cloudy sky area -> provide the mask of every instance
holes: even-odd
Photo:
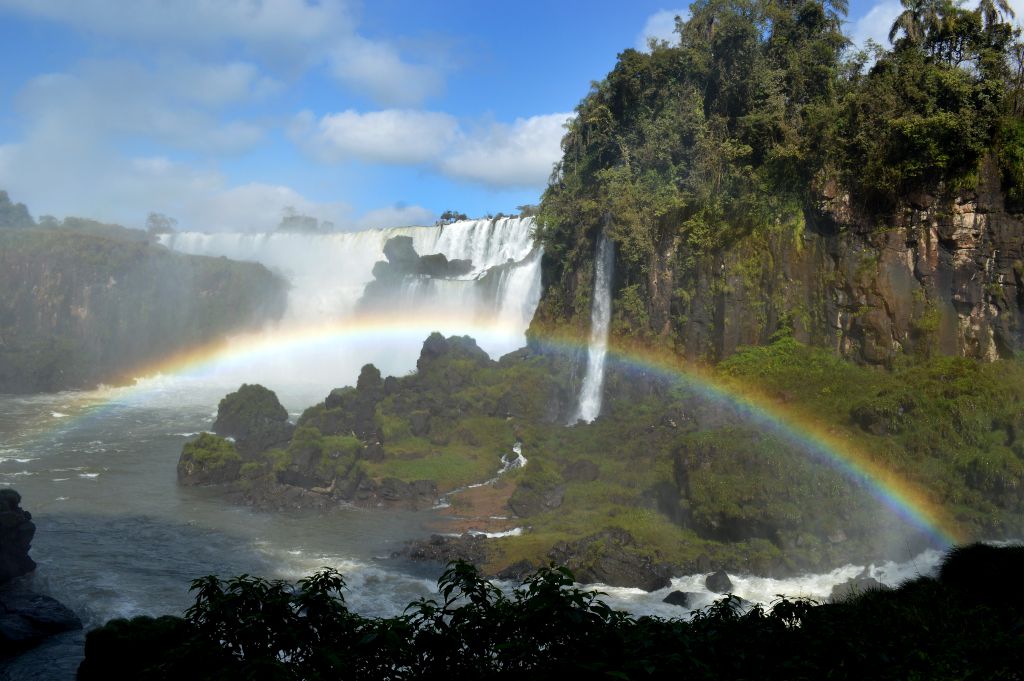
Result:
[[[515,210],[516,205],[537,202],[558,153],[563,124],[593,80],[602,78],[625,47],[644,47],[648,35],[671,40],[674,15],[687,13],[686,6],[647,1],[587,0],[499,3],[459,0],[433,2],[319,0],[0,0],[0,188],[29,206],[34,215],[80,215],[140,227],[151,210],[175,217],[183,227],[217,230],[260,230],[275,227],[285,206],[335,223],[339,228],[431,223],[444,209],[456,209],[474,216]],[[848,31],[855,39],[883,41],[900,7],[898,0],[851,3]]]

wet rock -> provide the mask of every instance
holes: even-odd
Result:
[[[456,560],[462,560],[478,565],[483,564],[487,558],[486,538],[482,536],[466,534],[459,536],[450,536],[435,534],[426,539],[409,542],[402,550],[394,553],[392,557],[399,558],[404,558],[416,561],[430,561],[444,564]]]
[[[724,570],[719,570],[706,577],[705,585],[708,590],[714,593],[723,594],[730,593],[733,589],[733,585],[729,576]]]
[[[36,529],[30,513],[20,508],[21,496],[16,490],[9,489],[0,489],[0,585],[16,577],[32,572],[37,565],[28,555],[31,543]]]
[[[692,609],[700,597],[697,593],[674,590],[667,595],[663,600],[664,603]]]
[[[832,589],[829,598],[830,602],[839,602],[873,590],[888,590],[891,588],[868,575],[862,575],[851,578],[845,582],[835,585]]]
[[[398,267],[406,268],[410,271],[414,268],[420,257],[415,250],[413,239],[407,236],[396,236],[387,240],[383,247],[383,253],[390,265]]]
[[[436,278],[451,278],[465,275],[472,271],[472,261],[458,259],[449,261],[443,253],[420,256],[419,260],[416,266],[416,273],[425,276]]]
[[[640,588],[649,592],[670,586],[670,568],[665,564],[656,562],[651,556],[644,553],[630,533],[619,528],[611,528],[574,542],[561,542],[555,545],[547,555],[551,560],[570,569],[578,581],[584,583],[600,583],[612,586]]]

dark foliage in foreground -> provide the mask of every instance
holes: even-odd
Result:
[[[891,592],[870,591],[847,601],[826,605],[781,599],[768,612],[757,606],[743,614],[737,597],[726,597],[687,621],[630,616],[604,605],[596,592],[577,590],[567,569],[544,568],[506,595],[466,563],[452,563],[438,581],[443,602],[420,599],[395,618],[367,618],[348,611],[343,596],[344,582],[340,574],[326,569],[294,585],[245,575],[225,581],[209,576],[193,582],[197,603],[181,617],[117,619],[89,633],[79,679],[389,679],[558,678],[581,675],[588,678],[781,679],[1020,679],[1024,664],[1024,594],[1017,579],[1024,573],[1024,547],[998,549],[977,545],[951,551],[937,579],[921,577]],[[1001,589],[993,589],[992,578],[1002,581]]]

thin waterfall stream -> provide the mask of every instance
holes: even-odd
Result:
[[[594,276],[594,286],[591,310],[591,331],[588,347],[587,369],[579,396],[578,407],[570,423],[576,423],[580,421],[591,422],[600,414],[602,403],[603,389],[611,310],[611,284],[614,273],[614,242],[602,231],[597,240]]]

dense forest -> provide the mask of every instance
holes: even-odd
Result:
[[[697,359],[721,359],[743,344],[764,342],[781,326],[792,323],[800,339],[837,347],[847,356],[877,364],[936,344],[947,352],[987,358],[1011,356],[1023,347],[1021,225],[1013,216],[1024,198],[1023,46],[1006,3],[988,0],[971,10],[949,0],[909,0],[892,29],[890,50],[874,44],[856,52],[841,30],[846,3],[809,0],[703,0],[692,4],[690,19],[677,22],[677,44],[654,43],[649,53],[624,50],[615,67],[582,101],[563,141],[564,155],[542,200],[539,237],[546,249],[546,290],[535,328],[582,325],[587,316],[594,241],[604,228],[616,245],[616,330],[621,337],[643,336]],[[964,282],[981,269],[977,290]],[[885,257],[886,249],[899,251],[901,264]]]

